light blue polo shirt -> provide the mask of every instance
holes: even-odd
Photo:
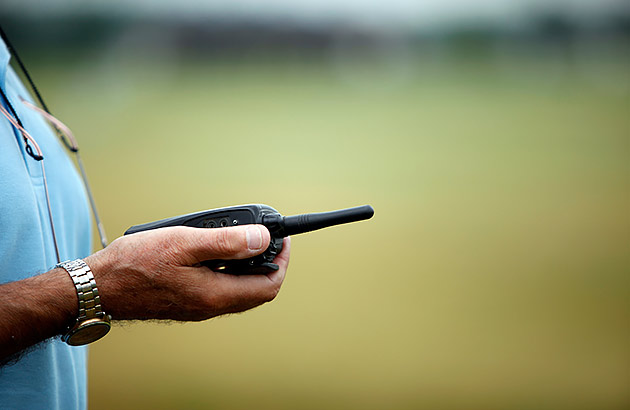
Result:
[[[22,137],[0,112],[0,284],[25,278],[50,270],[56,263],[53,239],[49,222],[41,168],[40,164],[26,153]],[[91,220],[89,207],[81,181],[68,152],[42,116],[28,108],[20,101],[20,97],[32,101],[30,95],[9,65],[10,55],[4,43],[0,39],[0,84],[26,129],[38,143],[43,153],[51,203],[61,260],[81,258],[88,256],[91,250]],[[87,349],[83,347],[70,347],[56,337],[38,345],[21,357],[16,363],[0,367],[0,409],[85,409],[87,405],[86,394],[86,369]]]

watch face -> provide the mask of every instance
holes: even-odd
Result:
[[[111,327],[110,323],[102,319],[90,319],[75,326],[64,338],[66,343],[73,346],[78,346],[91,343],[101,338],[107,334]]]

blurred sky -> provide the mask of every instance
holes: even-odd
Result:
[[[319,24],[334,21],[348,21],[364,24],[400,28],[420,28],[479,21],[486,23],[509,24],[533,14],[551,13],[564,15],[582,21],[592,21],[603,15],[609,15],[630,7],[629,2],[622,0],[424,0],[341,0],[268,0],[263,2],[255,0],[212,1],[194,0],[136,0],[132,2],[125,0],[50,0],[43,2],[36,0],[3,0],[0,9],[34,15],[68,14],[81,13],[118,14],[197,19],[209,16],[224,16],[232,18],[286,20],[312,24]]]

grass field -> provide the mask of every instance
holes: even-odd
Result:
[[[615,409],[630,406],[630,65],[627,60],[594,62],[583,70],[545,60],[526,59],[496,64],[425,65],[409,62],[383,67],[249,61],[184,64],[100,62],[54,67],[39,76],[55,113],[71,125],[78,137],[109,237],[119,236],[128,226],[179,214],[240,203],[267,203],[285,214],[327,210],[370,203],[377,210],[374,220],[293,238],[292,266],[278,300],[248,313],[195,324],[137,324],[116,326],[108,337],[92,346],[90,360],[90,409],[331,409],[354,408]]]

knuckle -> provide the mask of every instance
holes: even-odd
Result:
[[[265,302],[270,302],[274,300],[277,296],[280,290],[280,284],[275,283],[267,289],[264,294],[264,298]]]
[[[216,229],[215,231],[216,233],[213,239],[213,246],[217,253],[221,255],[232,255],[237,253],[240,251],[240,247],[237,241],[234,240],[234,237],[228,229]]]
[[[188,231],[187,227],[181,226],[176,226],[172,227],[169,227],[168,235],[161,235],[160,238],[162,242],[170,243],[178,245],[181,243],[186,241],[188,237]]]
[[[158,255],[160,255],[166,258],[170,257],[172,253],[176,252],[177,249],[182,247],[181,244],[183,240],[179,232],[175,232],[176,234],[172,238],[168,238],[161,236],[157,237],[155,241],[151,243],[154,252]]]

